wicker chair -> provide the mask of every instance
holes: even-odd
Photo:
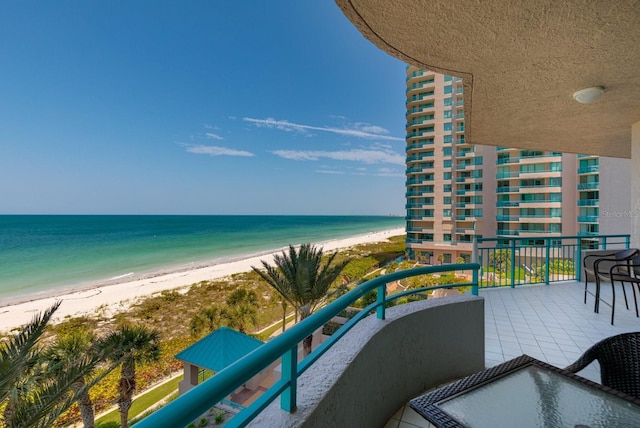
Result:
[[[564,369],[575,374],[596,360],[600,363],[601,383],[604,385],[626,394],[640,399],[640,332],[634,332],[616,335],[605,339],[597,343],[588,349],[576,362]]]

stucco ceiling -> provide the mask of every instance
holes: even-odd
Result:
[[[366,38],[386,52],[408,63],[427,69],[464,78],[466,137],[471,143],[631,158],[631,124],[640,121],[640,1],[622,0],[581,1],[577,0],[335,0],[343,12]],[[605,93],[593,104],[579,104],[572,97],[573,92],[591,86],[605,86]]]

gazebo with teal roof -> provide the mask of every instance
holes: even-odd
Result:
[[[217,373],[262,345],[263,342],[245,334],[223,326],[203,338],[174,356],[184,364],[184,378],[179,385],[179,395],[184,393],[198,385],[200,372],[204,369]]]

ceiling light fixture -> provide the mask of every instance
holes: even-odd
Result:
[[[591,87],[580,90],[574,93],[573,97],[577,102],[585,104],[594,102],[601,96],[605,88],[601,86],[597,86],[595,87]]]

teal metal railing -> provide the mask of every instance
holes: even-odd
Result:
[[[547,237],[531,236],[488,238],[478,238],[474,241],[473,260],[478,262],[481,266],[479,278],[479,287],[483,288],[541,283],[549,284],[550,282],[572,280],[581,280],[583,251],[592,250],[620,249],[629,248],[630,242],[630,235],[597,235],[585,236],[551,236]]]
[[[412,294],[418,294],[432,289],[470,286],[472,294],[478,295],[478,272],[481,266],[476,263],[467,263],[425,267],[399,271],[375,278],[360,285],[324,307],[315,313],[218,373],[210,379],[191,390],[136,424],[140,428],[148,428],[162,426],[183,427],[194,421],[258,373],[266,368],[278,359],[282,357],[282,377],[276,383],[248,407],[241,411],[225,424],[225,427],[239,427],[244,426],[253,419],[273,401],[280,397],[280,405],[282,409],[292,413],[296,408],[297,378],[358,322],[374,310],[378,319],[385,319],[385,307],[387,303]],[[373,289],[377,291],[377,300],[347,322],[308,356],[298,363],[298,344],[304,339]],[[424,287],[387,296],[386,287],[388,283],[415,276],[456,271],[472,271],[472,282]]]

